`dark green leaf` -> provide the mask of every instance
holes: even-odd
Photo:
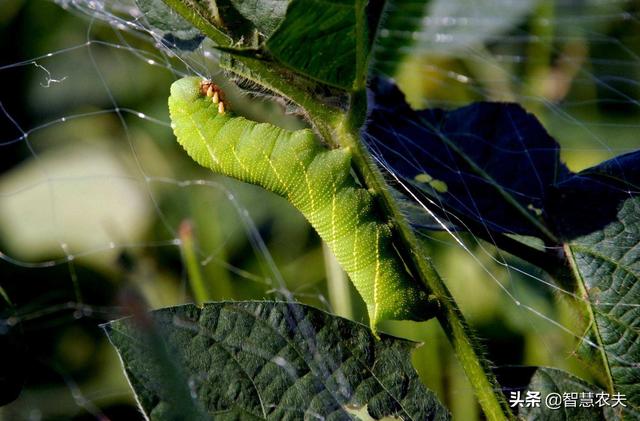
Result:
[[[208,12],[212,24],[225,31],[234,41],[235,46],[242,47],[258,47],[255,37],[256,28],[253,23],[236,8],[236,3],[232,0],[193,0],[202,10]]]
[[[172,49],[187,51],[192,51],[199,47],[204,37],[199,31],[161,0],[136,0],[139,8],[144,15],[149,25],[161,38],[161,42],[166,46]]]
[[[255,30],[252,25],[241,16],[227,1],[211,2],[207,0],[162,0],[165,4],[200,31],[218,46],[227,47],[233,46],[237,48],[256,47],[253,44],[254,38],[252,35]],[[225,26],[232,23],[234,24],[232,28]]]
[[[601,230],[609,223],[616,220],[616,216],[623,201],[637,195],[640,191],[640,150],[615,157],[600,164],[564,178],[550,189],[546,198],[545,209],[552,219],[552,227],[555,232],[564,239],[570,239]],[[583,210],[589,208],[589,213]]]
[[[481,102],[453,110],[429,109],[418,111],[412,110],[397,87],[385,79],[377,78],[370,85],[370,104],[369,121],[362,134],[370,148],[395,172],[401,176],[418,191],[430,197],[465,222],[466,226],[479,226],[480,230],[550,238],[544,218],[544,204],[548,189],[559,180],[563,179],[571,173],[559,160],[560,146],[545,130],[535,117],[516,104]]]
[[[589,339],[596,345],[604,347],[603,358],[608,365],[616,390],[627,395],[631,404],[640,409],[640,308],[638,304],[640,300],[640,197],[636,196],[620,203],[616,218],[602,229],[575,239],[569,243],[578,276],[583,283],[595,317],[595,326]]]
[[[151,312],[155,327],[172,362],[185,376],[184,388],[188,388],[193,399],[214,419],[310,419],[351,420],[358,414],[362,417],[417,420],[448,419],[449,415],[432,393],[421,384],[411,364],[410,353],[415,344],[383,335],[378,341],[365,326],[299,304],[268,302],[207,303],[202,310],[190,304]],[[162,370],[155,355],[159,345],[149,343],[131,318],[109,323],[107,330],[110,338],[120,354],[132,385],[144,410],[154,420],[156,413],[165,413],[176,403],[157,374]]]
[[[369,32],[365,10],[360,1],[293,0],[288,8],[285,19],[267,42],[267,47],[274,57],[287,66],[309,77],[327,84],[345,89],[351,89],[355,81],[366,74],[365,64],[369,49]]]
[[[527,391],[534,392],[540,392],[541,401],[538,407],[520,407],[520,413],[526,420],[537,421],[594,421],[598,420],[609,421],[624,419],[635,419],[638,414],[624,407],[628,403],[624,402],[613,407],[614,402],[606,392],[570,374],[560,370],[549,368],[539,368],[532,378]],[[549,408],[545,401],[550,394],[558,394],[563,401],[559,408]],[[576,402],[576,407],[571,407],[572,402]],[[592,407],[585,407],[591,402]],[[527,395],[524,391],[522,398]],[[574,395],[564,395],[565,393]]]
[[[573,174],[560,160],[560,147],[534,116],[517,104],[481,102],[453,110],[429,109],[418,111],[411,109],[396,86],[381,77],[371,81],[369,122],[362,133],[369,146],[389,168],[409,182],[414,188],[431,197],[470,226],[499,233],[517,234],[548,239],[569,239],[599,230],[615,219],[620,202],[640,192],[640,151],[619,156],[594,167]]]
[[[443,220],[483,236],[489,230],[499,233],[512,233],[544,238],[547,244],[564,245],[574,272],[564,274],[561,262],[543,267],[559,277],[563,287],[586,299],[575,301],[589,326],[584,343],[603,379],[617,391],[627,395],[631,404],[640,407],[640,240],[640,151],[625,154],[578,173],[571,173],[559,160],[559,147],[534,117],[515,104],[479,103],[449,111],[439,109],[415,111],[408,106],[395,86],[379,79],[372,84],[372,106],[364,136],[369,145],[386,165],[408,182],[416,192],[429,196],[441,206],[434,209]],[[534,247],[518,248],[510,243],[510,251],[526,258],[536,251]],[[506,244],[503,236],[491,236],[498,246]],[[459,219],[449,218],[452,213]]]
[[[252,1],[240,0],[230,0],[239,13],[246,19],[252,22],[255,27],[264,35],[268,37],[272,34],[284,18],[290,0],[256,0]]]

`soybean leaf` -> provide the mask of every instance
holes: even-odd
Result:
[[[566,239],[565,248],[583,297],[587,300],[593,320],[587,336],[591,346],[583,348],[587,355],[599,355],[604,364],[608,376],[616,390],[629,396],[629,401],[636,409],[640,408],[640,323],[640,289],[640,152],[633,152],[615,158],[571,176],[555,187],[547,206],[553,213],[555,225],[562,236]]]
[[[566,166],[559,161],[560,147],[536,119],[517,104],[481,102],[450,111],[440,109],[412,110],[397,87],[387,80],[379,78],[371,82],[369,119],[363,134],[370,147],[390,168],[412,182],[413,187],[432,198],[467,223],[474,224],[486,230],[547,238],[554,238],[544,219],[544,204],[549,187],[570,174]]]
[[[288,7],[285,19],[267,41],[267,47],[276,59],[291,68],[311,78],[330,85],[345,89],[351,89],[356,81],[364,78],[367,71],[365,65],[370,49],[370,33],[376,28],[369,28],[368,23],[377,19],[367,20],[365,2],[355,0],[340,2],[321,0],[293,0]]]
[[[411,364],[409,353],[415,344],[383,335],[377,340],[367,327],[300,304],[277,302],[223,302],[206,304],[203,308],[187,305],[154,311],[150,314],[163,347],[185,378],[184,386],[198,407],[202,407],[211,419],[254,419],[317,418],[337,420],[360,419],[449,419],[448,412],[420,382]],[[160,419],[177,405],[158,376],[157,344],[149,343],[132,318],[110,322],[106,327],[109,337],[121,356],[125,369],[143,410],[152,419]]]
[[[256,27],[238,11],[231,0],[218,0],[214,1],[204,0],[161,0],[168,6],[208,36],[220,47],[229,47],[232,40],[234,48],[249,47],[256,47],[254,38]]]
[[[243,2],[235,0],[218,1],[213,8],[204,0],[165,0],[186,19],[215,38],[219,37],[218,32],[223,33],[234,42],[218,46],[226,51],[238,53],[243,48],[257,49],[266,48],[272,57],[288,68],[314,80],[335,87],[348,90],[358,83],[358,89],[363,85],[367,71],[366,65],[373,38],[381,13],[380,2],[374,2],[370,5],[363,1],[355,0],[340,2],[324,0],[303,0],[255,2]],[[269,61],[266,56],[260,56],[261,60]]]
[[[610,222],[614,220],[622,202],[637,195],[640,190],[640,151],[636,151],[613,158],[598,165],[568,176],[550,188],[545,205],[545,209],[552,219],[552,229],[560,236],[565,239],[573,238],[600,230]]]
[[[137,401],[150,420],[176,420],[180,419],[197,420],[209,420],[206,404],[194,396],[192,386],[191,373],[185,369],[185,361],[190,357],[184,354],[188,349],[174,349],[175,345],[168,341],[165,324],[173,322],[170,314],[166,320],[159,320],[148,313],[142,307],[138,298],[125,296],[134,312],[133,318],[117,320],[103,325],[111,342],[117,349]]]
[[[603,420],[610,421],[623,419],[633,419],[640,415],[629,408],[627,402],[623,401],[619,403],[612,399],[608,393],[597,387],[561,370],[549,368],[539,368],[533,376],[526,392],[521,394],[522,398],[526,397],[527,392],[540,393],[541,400],[539,404],[530,407],[524,406],[520,409],[520,414],[525,420],[548,421],[582,421]],[[550,394],[555,402],[559,402],[558,407],[551,400],[546,403],[544,402]],[[572,406],[575,401],[575,407]]]
[[[259,31],[266,36],[270,36],[275,30],[284,18],[290,0],[256,0],[252,1],[240,0],[229,0],[233,5],[244,18],[252,22]]]
[[[199,47],[205,37],[195,28],[161,0],[136,0],[138,6],[140,10],[144,15],[149,25],[161,38],[161,42],[169,48],[181,51],[192,51]]]
[[[640,151],[625,154],[578,173],[572,173],[560,160],[560,146],[534,117],[517,104],[481,102],[453,110],[431,109],[416,111],[411,109],[396,86],[384,79],[376,78],[371,82],[369,119],[363,134],[370,148],[394,171],[411,181],[413,187],[432,198],[449,211],[454,213],[463,220],[495,232],[534,236],[547,239],[566,240],[600,229],[615,218],[620,201],[638,193],[640,182]]]
[[[631,405],[640,408],[640,310],[638,304],[640,300],[640,197],[635,196],[621,203],[615,219],[603,228],[572,240],[568,244],[572,257],[572,262],[579,282],[583,283],[588,302],[592,309],[595,324],[590,331],[588,340],[604,349],[597,349],[606,364],[616,390],[627,395]]]
[[[251,48],[256,47],[254,37],[255,27],[239,13],[228,0],[212,2],[205,0],[162,0],[171,10],[179,15],[200,31],[218,47],[236,51],[247,47]],[[154,14],[153,10],[143,12]]]

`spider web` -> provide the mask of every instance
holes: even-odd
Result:
[[[282,200],[256,188],[197,169],[174,141],[165,107],[169,84],[178,77],[194,74],[224,82],[213,51],[205,43],[189,54],[176,56],[148,26],[133,2],[122,0],[48,2],[29,0],[0,12],[5,31],[18,31],[25,45],[4,45],[0,71],[6,86],[0,94],[0,286],[11,311],[0,326],[1,333],[20,331],[29,351],[15,362],[29,367],[24,393],[0,413],[12,419],[136,417],[132,399],[114,356],[96,324],[129,314],[121,296],[132,291],[153,309],[192,301],[184,257],[185,233],[193,232],[200,269],[207,279],[216,279],[211,294],[216,299],[283,298],[300,300],[331,311],[337,305],[325,281],[324,256],[320,242],[299,214]],[[481,99],[517,101],[536,114],[562,146],[563,158],[574,172],[638,147],[639,40],[638,9],[631,1],[557,1],[555,10],[544,9],[543,2],[532,2],[521,10],[505,0],[487,0],[460,11],[433,1],[432,14],[395,77],[414,107],[455,107]],[[487,342],[489,358],[498,365],[545,365],[564,368],[590,380],[590,375],[573,355],[576,339],[583,339],[572,320],[576,317],[558,296],[570,295],[539,271],[472,235],[448,231],[425,234],[425,245],[465,313]],[[447,346],[434,324],[427,332],[410,323],[389,323],[390,332],[428,342],[415,356],[417,369],[459,418],[470,419],[478,412],[468,385],[450,357],[440,355]],[[230,88],[231,102],[246,114],[294,128],[301,124],[269,104],[251,102]],[[353,297],[351,317],[363,320],[362,302]],[[439,204],[422,203],[427,214]],[[390,177],[402,178],[389,169]]]
[[[640,144],[636,139],[640,91],[638,87],[638,5],[628,1],[594,1],[518,2],[496,0],[473,2],[430,2],[430,16],[419,22],[407,17],[407,28],[418,28],[418,32],[381,32],[381,38],[417,40],[405,54],[411,54],[396,75],[399,84],[415,108],[440,107],[449,109],[480,100],[517,102],[536,115],[562,147],[562,158],[572,171],[579,171],[621,154],[636,150]],[[436,242],[455,250],[456,261],[465,258],[476,264],[473,279],[482,279],[486,288],[502,296],[497,301],[513,310],[537,337],[534,341],[551,353],[557,343],[553,336],[559,332],[588,347],[600,349],[599,345],[588,339],[574,321],[577,316],[564,313],[562,297],[585,302],[582,297],[557,285],[543,273],[527,266],[480,238],[451,230],[452,226],[467,227],[456,215],[446,211],[439,217],[434,211],[441,208],[440,204],[428,198],[415,196],[410,187],[412,180],[406,180],[386,161],[384,140],[368,137],[375,159],[389,176],[445,232],[438,234],[421,233],[431,242]],[[453,260],[439,268],[449,280],[449,286],[467,314],[477,309],[479,297],[468,293],[470,273],[462,276]],[[608,358],[628,366],[635,364],[603,350]],[[541,293],[550,293],[561,300],[539,299]],[[581,372],[578,368],[555,361],[570,371]],[[388,63],[379,60],[377,64],[383,74]],[[608,303],[636,308],[638,303]],[[418,165],[415,170],[428,174],[429,170]]]

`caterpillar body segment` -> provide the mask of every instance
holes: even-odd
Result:
[[[328,150],[318,143],[311,129],[290,131],[265,123],[258,123],[236,115],[227,108],[219,113],[219,105],[224,103],[224,95],[216,86],[197,78],[188,76],[172,84],[169,106],[172,123],[177,140],[195,161],[214,172],[260,186],[285,198],[302,213],[331,249],[366,303],[372,328],[382,319],[396,319],[425,320],[431,316],[427,303],[428,291],[412,279],[392,246],[390,229],[375,213],[371,194],[356,184],[350,174],[351,154],[347,149]],[[218,103],[214,102],[214,93],[218,93]]]

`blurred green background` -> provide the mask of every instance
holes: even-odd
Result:
[[[166,101],[170,83],[182,74],[197,71],[224,85],[224,76],[202,50],[193,51],[184,62],[161,53],[148,38],[115,21],[115,15],[133,21],[130,2],[81,2],[85,11],[46,0],[0,0],[0,103],[0,284],[3,294],[0,330],[4,398],[24,385],[18,398],[0,409],[0,418],[9,420],[104,419],[141,419],[116,355],[98,325],[129,313],[122,297],[132,293],[153,309],[193,301],[191,278],[185,260],[193,253],[209,294],[216,300],[277,298],[284,287],[299,300],[366,323],[364,306],[302,216],[284,201],[255,187],[212,175],[192,162],[175,142],[169,128]],[[478,100],[517,101],[536,114],[563,147],[563,159],[576,171],[639,146],[640,27],[637,1],[522,1],[521,10],[513,14],[497,0],[469,4],[461,1],[432,3],[434,34],[424,33],[426,41],[447,35],[453,43],[420,42],[405,58],[395,77],[414,107],[454,107]],[[574,355],[576,338],[553,324],[519,306],[499,288],[499,282],[519,300],[580,336],[582,324],[559,293],[544,283],[550,280],[538,269],[463,235],[475,259],[443,232],[424,237],[424,244],[486,348],[489,359],[498,367],[540,365],[562,368],[597,383],[597,375]],[[481,417],[472,392],[435,320],[427,323],[388,323],[388,332],[425,343],[414,354],[415,365],[425,382],[453,412],[455,419],[472,420]],[[229,87],[230,103],[241,114],[293,128],[304,124],[272,103],[250,99]],[[110,22],[90,17],[106,16],[94,10],[115,14]],[[263,241],[273,262],[261,248]]]

